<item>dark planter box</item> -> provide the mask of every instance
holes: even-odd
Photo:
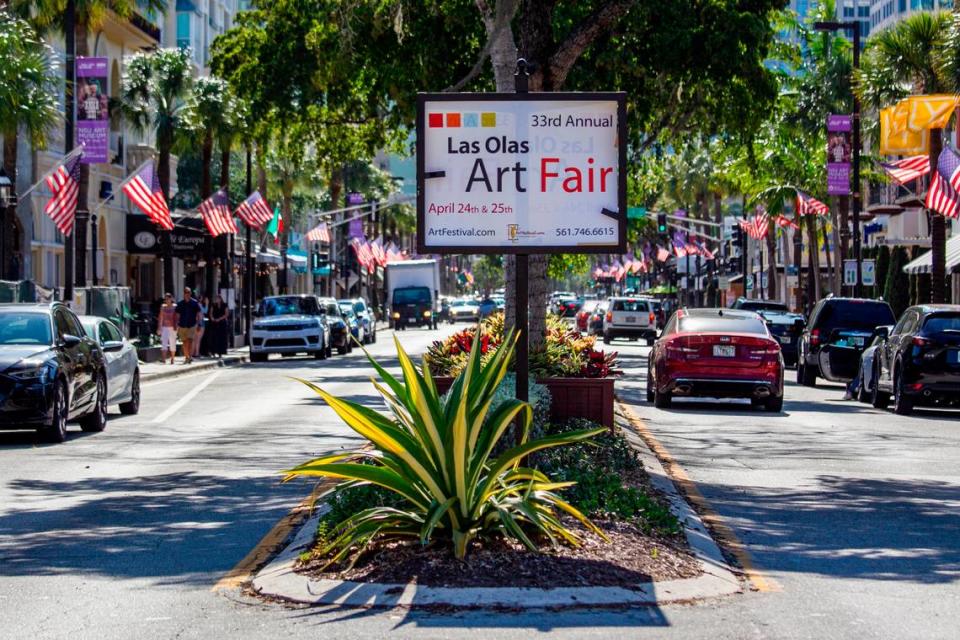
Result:
[[[606,378],[552,378],[538,379],[537,382],[547,387],[551,395],[551,416],[556,419],[575,418],[583,418],[591,420],[609,428],[614,428],[614,377]],[[434,380],[440,394],[447,393],[453,382],[453,377],[438,377]]]

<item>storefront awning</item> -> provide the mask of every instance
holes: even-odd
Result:
[[[257,253],[257,262],[264,264],[273,264],[282,266],[283,262],[283,258],[280,252],[274,249],[268,248]],[[306,267],[308,260],[306,255],[293,252],[287,252],[287,261],[288,267]]]
[[[960,235],[947,241],[945,249],[945,269],[947,273],[956,272],[960,272]],[[932,252],[928,251],[909,263],[904,268],[904,272],[913,275],[930,273],[932,262]]]

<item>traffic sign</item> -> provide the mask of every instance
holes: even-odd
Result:
[[[875,260],[871,259],[862,261],[861,273],[862,283],[865,286],[876,286],[876,267]]]
[[[844,260],[843,269],[843,281],[845,286],[855,286],[857,281],[857,264],[856,260]]]
[[[640,219],[645,217],[647,212],[646,207],[628,207],[627,211],[627,215],[628,219]]]

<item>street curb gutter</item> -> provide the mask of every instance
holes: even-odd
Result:
[[[293,571],[299,555],[311,547],[321,512],[316,513],[303,524],[286,547],[252,579],[253,592],[285,601],[313,605],[330,605],[352,607],[435,607],[535,609],[568,607],[657,605],[715,598],[743,592],[742,583],[725,560],[719,547],[698,515],[685,500],[656,457],[634,431],[625,427],[624,432],[636,448],[654,486],[666,496],[671,508],[684,525],[687,540],[703,571],[699,577],[679,580],[640,583],[631,588],[613,587],[568,587],[551,589],[500,587],[447,588],[417,585],[366,583],[325,579],[317,580]],[[621,411],[620,416],[629,421],[629,414]]]
[[[238,366],[248,363],[248,355],[227,355],[221,359],[202,362],[196,364],[185,368],[174,365],[170,365],[168,370],[145,374],[141,375],[141,382],[146,383],[178,377],[190,375],[196,373],[229,366]]]

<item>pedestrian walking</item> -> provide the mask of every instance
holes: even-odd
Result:
[[[183,291],[184,297],[176,306],[175,318],[178,336],[183,345],[184,365],[192,362],[193,347],[196,336],[197,327],[201,320],[202,312],[199,303],[192,296],[192,290],[186,286]]]
[[[197,357],[201,355],[205,356],[209,355],[209,348],[207,342],[204,338],[204,334],[206,329],[206,322],[209,306],[209,299],[206,295],[202,295],[198,301],[201,312],[197,325],[192,357]]]
[[[176,307],[172,293],[166,293],[158,314],[156,334],[161,337],[161,349],[162,363],[166,364],[168,356],[170,364],[174,364],[174,359],[176,351],[177,334],[176,327]]]
[[[210,308],[209,315],[209,324],[206,330],[209,336],[209,343],[211,352],[219,358],[226,354],[227,348],[228,324],[228,309],[227,305],[223,299],[222,295],[218,294]]]

